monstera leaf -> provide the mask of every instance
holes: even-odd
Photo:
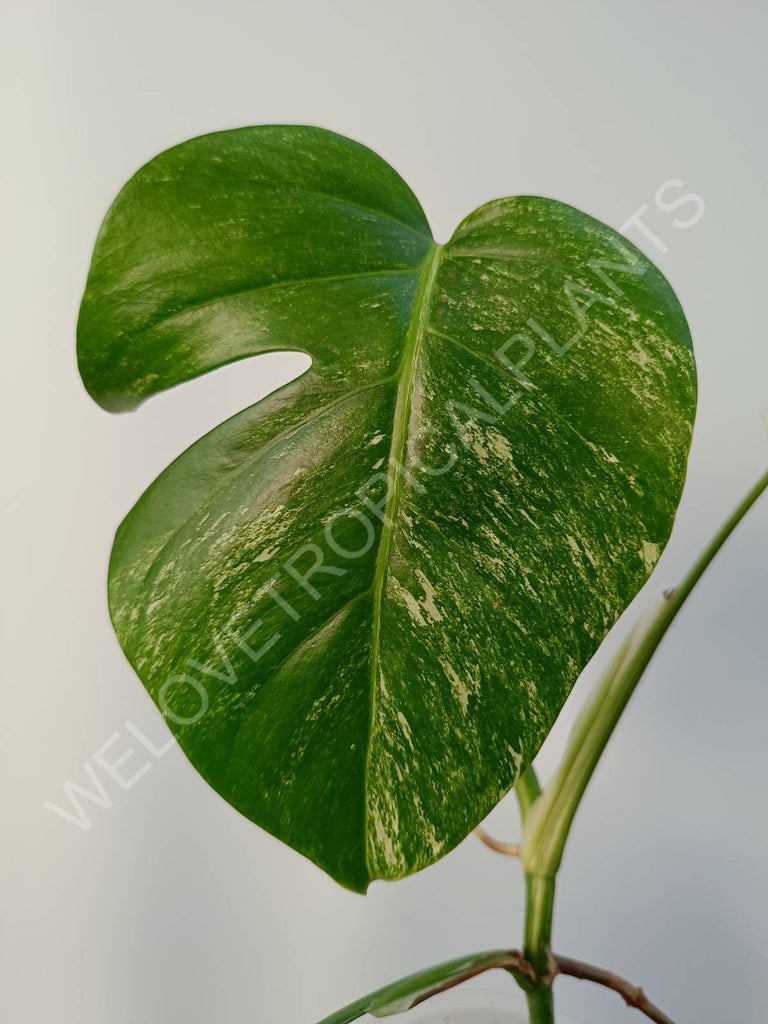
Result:
[[[418,200],[388,164],[359,144],[316,128],[265,126],[207,135],[171,149],[144,166],[120,192],[99,233],[78,325],[80,370],[89,393],[108,410],[128,410],[149,396],[237,359],[279,349],[307,352],[313,364],[299,379],[221,424],[179,457],[143,495],[117,531],[109,573],[109,608],[122,647],[197,770],[234,807],[356,891],[376,878],[395,879],[430,864],[456,845],[510,788],[538,750],[580,671],[650,572],[669,535],[684,476],[695,405],[695,376],[689,334],[678,302],[663,276],[623,237],[573,208],[548,199],[521,197],[493,201],[465,218],[446,245],[435,244]]]

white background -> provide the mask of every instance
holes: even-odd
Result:
[[[132,416],[108,416],[87,399],[76,373],[73,331],[97,225],[116,191],[138,166],[163,148],[205,131],[261,122],[311,122],[370,144],[398,169],[419,195],[440,241],[475,206],[495,196],[534,192],[568,201],[618,228],[643,202],[668,253],[643,244],[677,289],[693,330],[700,375],[700,409],[687,489],[672,541],[654,578],[628,617],[677,580],[726,513],[766,465],[768,446],[760,412],[768,403],[768,331],[766,327],[766,10],[760,3],[488,2],[200,2],[196,0],[4,0],[0,71],[3,86],[2,153],[2,604],[2,1001],[8,1021],[38,1024],[311,1024],[340,1004],[400,974],[467,951],[519,943],[522,887],[518,866],[469,841],[433,869],[399,884],[374,884],[367,899],[350,894],[238,815],[202,782],[177,749],[158,760],[129,793],[108,782],[113,808],[90,808],[92,829],[83,832],[42,807],[45,800],[62,804],[65,779],[86,781],[83,763],[118,730],[124,750],[126,718],[160,743],[163,724],[118,648],[107,618],[104,577],[113,530],[139,494],[168,461],[208,428],[301,370],[301,357],[271,356],[229,368],[153,401]],[[630,975],[679,1022],[763,1024],[768,998],[765,952],[768,834],[765,772],[768,503],[766,498],[728,546],[680,617],[638,692],[579,814],[561,877],[555,947]],[[612,994],[564,980],[557,985],[563,1023],[596,1024],[635,1019]],[[669,178],[680,178],[707,202],[704,219],[686,231],[653,206],[654,191]],[[583,677],[541,759],[548,771],[604,655]],[[476,987],[476,1001],[523,1005],[515,985],[502,976]],[[493,829],[511,840],[519,827],[509,799],[492,816]],[[608,646],[630,625],[625,616]]]

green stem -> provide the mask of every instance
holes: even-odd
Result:
[[[553,993],[551,987],[540,987],[526,993],[530,1024],[555,1024]]]
[[[523,864],[527,874],[539,877],[554,876],[559,868],[571,825],[581,799],[603,752],[635,688],[664,635],[694,587],[729,536],[768,485],[767,472],[748,493],[714,537],[676,591],[667,596],[656,608],[642,618],[623,645],[575,726],[566,754],[552,782],[526,815],[522,848]]]
[[[526,873],[526,914],[524,944],[524,954],[539,975],[548,975],[550,966],[550,952],[555,893],[555,874],[545,875]]]
[[[539,975],[548,974],[555,890],[555,877],[526,874],[526,906],[524,940],[524,954]],[[530,1024],[554,1024],[554,1001],[551,987],[543,984],[533,986],[526,984],[525,989],[528,1006]],[[515,787],[524,828],[529,813],[542,791],[535,769],[532,764],[518,781]]]

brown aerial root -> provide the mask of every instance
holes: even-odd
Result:
[[[415,1006],[472,978],[490,969],[503,968],[512,973],[524,988],[530,988],[537,985],[551,987],[558,974],[589,981],[615,992],[623,998],[628,1007],[635,1008],[657,1024],[674,1024],[672,1019],[651,1002],[640,987],[634,985],[627,980],[609,971],[569,957],[553,954],[549,955],[549,969],[546,975],[539,975],[520,950],[512,950],[501,958],[487,964],[477,965],[444,983],[420,994],[413,1002]]]
[[[607,988],[619,994],[628,1006],[638,1010],[657,1024],[675,1024],[670,1018],[647,998],[642,988],[634,985],[625,979],[607,970],[564,956],[552,955],[553,973],[589,981]]]
[[[519,844],[500,841],[494,838],[481,827],[477,827],[474,831],[478,838],[487,846],[494,851],[508,856],[520,857],[520,848]]]

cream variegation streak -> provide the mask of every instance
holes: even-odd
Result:
[[[581,669],[653,568],[667,540],[681,491],[695,407],[695,373],[687,326],[674,294],[658,270],[622,237],[584,214],[556,201],[522,196],[490,202],[465,220],[445,246],[436,246],[417,199],[389,166],[364,147],[320,129],[270,126],[204,136],[162,154],[135,175],[114,202],[98,238],[78,327],[82,378],[97,402],[116,411],[230,361],[273,350],[305,350],[313,363],[301,378],[223,423],[180,456],[143,495],[118,530],[110,567],[110,608],[121,645],[196,768],[232,805],[354,889],[363,891],[373,878],[397,878],[430,864],[458,843],[510,788],[540,746]]]

